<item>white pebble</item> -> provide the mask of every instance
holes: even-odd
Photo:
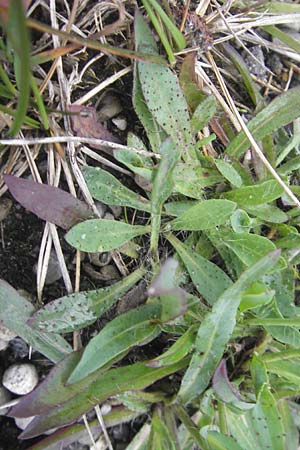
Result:
[[[112,120],[112,121],[117,128],[122,131],[125,131],[127,127],[127,122],[125,118],[115,118],[113,119]]]
[[[38,376],[36,368],[32,364],[25,363],[21,364],[15,364],[11,366],[5,371],[3,375],[2,384],[10,391],[14,393],[19,395],[23,395],[27,394],[33,390],[38,383]]]
[[[22,430],[24,430],[27,426],[34,418],[36,416],[30,416],[32,417],[22,418],[14,418],[16,426]]]

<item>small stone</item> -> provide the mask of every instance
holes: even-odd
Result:
[[[14,418],[16,426],[22,430],[24,430],[27,426],[35,417],[36,416],[30,416],[32,417],[20,418]]]
[[[29,347],[25,341],[21,338],[19,337],[17,337],[10,341],[9,346],[10,350],[14,353],[13,354],[16,359],[23,359],[27,357],[29,353]]]
[[[95,201],[95,205],[98,211],[101,218],[103,218],[107,209],[106,205],[99,201]]]
[[[45,281],[45,284],[48,285],[52,284],[60,279],[62,276],[61,270],[57,258],[55,251],[51,250],[49,261],[47,273]]]
[[[118,117],[113,119],[112,120],[112,121],[117,128],[122,131],[125,131],[127,127],[127,122],[125,118]]]
[[[109,207],[112,212],[115,219],[117,219],[121,216],[122,212],[122,207],[117,205],[113,206],[112,205],[110,206]]]
[[[106,281],[116,280],[120,278],[120,275],[118,271],[114,265],[109,265],[111,264],[104,266],[100,271],[100,273],[102,277],[103,280]]]
[[[118,98],[112,95],[106,95],[102,101],[102,106],[99,110],[100,121],[101,120],[105,121],[112,118],[119,114],[122,110],[122,106]]]
[[[18,335],[16,333],[10,330],[0,322],[0,339],[8,342],[13,339]]]
[[[261,80],[266,81],[267,77],[267,70],[265,66],[265,60],[263,51],[261,47],[262,46],[257,45],[249,49],[253,57],[247,53],[246,55],[245,53],[245,61],[249,69],[250,73],[254,75]]]
[[[1,415],[5,415],[9,409],[9,407],[3,408],[1,408],[1,407],[7,403],[11,400],[11,396],[10,392],[5,389],[4,387],[0,387],[0,417]]]
[[[109,220],[113,220],[115,219],[113,214],[112,214],[108,212],[106,214],[105,212],[104,219]]]
[[[19,395],[23,395],[27,394],[33,390],[38,383],[38,374],[36,368],[32,364],[26,363],[22,363],[20,364],[14,364],[7,369],[6,370],[3,375],[2,383],[5,388],[14,393]]]
[[[102,415],[106,415],[110,413],[112,409],[112,406],[108,403],[104,403],[103,405],[102,403],[100,410]]]

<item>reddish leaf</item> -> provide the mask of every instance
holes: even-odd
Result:
[[[82,221],[92,217],[93,215],[89,207],[84,202],[77,199],[67,192],[55,187],[35,182],[30,180],[26,180],[10,175],[4,175],[3,178],[11,194],[23,207],[32,212],[40,218],[44,220],[55,224],[64,229],[68,229]]]
[[[256,405],[243,401],[238,391],[230,381],[228,377],[225,359],[222,359],[215,372],[212,380],[212,384],[213,388],[218,395],[218,396],[224,403],[233,405],[239,409],[243,410],[247,410],[251,409]]]

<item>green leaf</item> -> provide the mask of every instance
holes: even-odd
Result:
[[[205,437],[208,443],[211,447],[214,450],[243,450],[243,448],[231,437],[220,433],[216,431],[208,431]]]
[[[211,186],[215,184],[223,181],[223,177],[219,173],[217,170],[204,168],[199,167],[188,163],[182,164],[179,163],[175,170],[174,178],[175,184],[174,191],[182,194],[188,197],[199,199],[203,199],[203,193],[202,188]]]
[[[34,311],[34,307],[13,288],[3,280],[0,280],[0,321],[10,330],[14,332],[35,349],[46,356],[53,362],[57,362],[62,359],[65,355],[72,351],[72,349],[65,339],[56,334],[42,332],[34,329],[25,322],[30,318]]]
[[[70,294],[50,302],[34,314],[30,321],[30,323],[33,327],[42,331],[61,333],[71,332],[82,328],[92,324],[118,301],[145,273],[144,269],[140,268],[128,276],[124,278],[119,282],[107,287],[95,290],[86,291]]]
[[[275,292],[271,290],[267,289],[267,287],[262,283],[255,283],[242,294],[242,298],[240,303],[239,310],[242,312],[246,310],[253,309],[270,303],[274,296]]]
[[[231,224],[232,228],[235,233],[240,233],[244,232],[248,233],[252,227],[252,225],[251,227],[252,221],[248,215],[244,210],[238,209],[233,212],[233,213],[230,220],[231,220]]]
[[[160,151],[162,158],[160,162],[153,182],[153,186],[151,194],[151,234],[150,249],[153,253],[157,252],[159,236],[161,225],[161,216],[163,204],[168,198],[171,195],[174,183],[173,178],[173,173],[180,156],[180,149],[174,145],[173,141],[169,138],[163,142]]]
[[[152,360],[148,362],[148,366],[153,367],[159,367],[176,363],[182,359],[193,349],[196,334],[198,327],[198,323],[190,327],[183,335],[179,337],[171,347],[165,352],[159,356]]]
[[[229,432],[241,447],[247,449],[254,448],[258,450],[264,450],[268,448],[273,450],[285,450],[287,438],[290,432],[289,428],[285,429],[283,420],[282,419],[274,397],[270,391],[270,385],[264,384],[259,393],[257,403],[255,407],[243,415],[237,415],[226,408],[226,419]]]
[[[284,126],[291,122],[300,116],[300,87],[295,87],[278,96],[265,108],[256,115],[247,125],[248,128],[257,142],[263,138],[279,128]],[[244,132],[242,131],[231,141],[226,150],[226,153],[237,158],[241,156],[250,146],[250,143]]]
[[[133,191],[127,188],[111,174],[104,170],[98,167],[91,167],[87,166],[82,169],[84,177],[91,195],[97,200],[101,201],[109,205],[126,206],[148,212],[152,209],[149,201]]]
[[[173,141],[181,147],[185,154],[191,158],[196,159],[187,104],[181,89],[176,75],[167,67],[161,65],[144,62],[137,62],[137,69],[140,85],[147,107],[154,119]],[[153,40],[148,37],[150,33],[141,15],[136,15],[136,38],[138,48],[148,48],[149,44],[153,50],[154,45]],[[145,33],[145,39],[142,33]]]
[[[226,200],[211,199],[201,202],[190,208],[188,210],[168,224],[172,230],[185,230],[196,231],[209,229],[225,223],[230,217],[236,207],[236,203]]]
[[[186,244],[184,244],[171,234],[167,234],[166,237],[175,249],[185,266],[197,290],[209,304],[213,305],[224,291],[232,285],[231,279],[215,264],[209,261],[190,249]]]
[[[224,176],[225,179],[229,181],[232,185],[238,188],[243,184],[242,178],[232,165],[228,162],[225,161],[221,159],[215,159],[215,164],[220,173]]]
[[[168,428],[165,423],[159,415],[157,411],[154,411],[151,424],[151,430],[147,450],[176,450],[174,439],[171,432]]]
[[[289,216],[280,209],[272,205],[262,204],[263,205],[251,206],[246,206],[245,208],[248,213],[262,220],[267,222],[278,223],[282,223],[287,221]]]
[[[211,312],[207,314],[199,329],[195,345],[196,351],[192,358],[190,365],[183,378],[178,396],[184,403],[189,403],[197,396],[201,394],[207,386],[223,354],[226,345],[234,329],[236,322],[236,314],[241,298],[241,293],[275,265],[280,255],[280,251],[276,250],[263,258],[242,274],[236,283],[235,283],[224,292],[213,306]]]
[[[283,188],[279,185],[277,181],[273,180],[269,180],[262,183],[251,186],[245,186],[235,190],[228,192],[224,193],[224,197],[237,203],[241,206],[250,207],[270,202],[280,197],[283,193]]]
[[[20,436],[23,439],[39,435],[50,429],[70,423],[91,409],[95,405],[100,403],[113,396],[127,391],[143,389],[160,379],[185,368],[189,361],[185,359],[177,363],[169,366],[158,368],[151,368],[146,366],[147,362],[141,362],[122,367],[114,368],[104,373],[100,376],[98,375],[94,382],[85,388],[82,387],[78,394],[65,403],[61,404],[64,400],[61,396],[60,406],[55,406],[48,414],[37,416]]]
[[[277,249],[274,243],[268,239],[262,236],[254,234],[248,233],[239,233],[229,232],[225,231],[224,233],[220,233],[220,237],[224,244],[237,255],[242,262],[248,267],[254,264],[261,258],[271,251]]]
[[[205,127],[216,112],[217,106],[215,97],[211,95],[207,97],[203,100],[200,103],[197,107],[191,119],[191,123],[192,131],[195,134],[200,131]]]
[[[18,103],[14,121],[8,133],[12,136],[16,135],[25,120],[27,107],[28,107],[30,91],[30,78],[31,74],[30,65],[30,41],[23,5],[21,0],[9,0],[9,18],[5,28],[11,45],[14,50],[14,58],[15,72],[19,93]]]
[[[197,203],[196,201],[188,200],[183,200],[181,201],[172,201],[164,204],[164,209],[167,215],[176,216],[182,215],[185,212],[191,207],[196,205]]]
[[[105,252],[120,247],[121,245],[135,237],[150,232],[150,226],[134,225],[130,225],[119,221],[100,219],[91,219],[76,225],[67,233],[65,237],[68,243],[79,250],[86,252]]]
[[[100,331],[98,335],[91,339],[85,349],[79,363],[74,370],[68,380],[68,385],[79,381],[98,369],[122,356],[130,350],[130,348],[136,345],[142,345],[156,337],[160,330],[159,325],[154,321],[160,318],[161,309],[159,305],[146,305],[121,315],[111,321]]]

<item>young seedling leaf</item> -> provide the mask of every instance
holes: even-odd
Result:
[[[251,186],[244,186],[239,188],[235,190],[224,193],[224,197],[237,203],[243,207],[251,207],[264,204],[275,200],[280,197],[283,193],[283,188],[279,185],[277,181],[273,180],[269,180],[262,183]]]
[[[260,260],[253,266],[244,272],[237,281],[222,294],[212,308],[211,312],[207,314],[199,329],[195,344],[196,351],[193,356],[190,365],[183,378],[178,396],[180,400],[186,403],[191,402],[194,398],[202,393],[207,386],[220,360],[236,324],[236,314],[241,298],[241,293],[249,287],[275,265],[280,256],[280,251],[276,250]]]
[[[212,383],[213,388],[222,402],[232,405],[237,408],[241,410],[247,410],[251,409],[256,405],[243,401],[238,391],[230,381],[228,377],[225,358],[223,359],[218,366],[213,376]]]
[[[67,230],[79,222],[88,219],[94,215],[88,206],[84,202],[77,199],[72,195],[61,189],[52,186],[39,183],[30,180],[26,180],[10,175],[3,175],[4,180],[11,194],[22,206],[36,215],[43,220],[53,223]]]
[[[266,107],[255,116],[247,125],[249,130],[257,142],[263,138],[279,128],[284,126],[291,122],[300,116],[300,87],[295,87],[278,96]],[[226,153],[233,157],[239,158],[250,146],[250,143],[244,132],[242,131],[231,141],[226,150]]]
[[[21,296],[16,290],[3,280],[0,280],[0,321],[10,330],[14,332],[35,349],[46,356],[54,362],[57,362],[72,350],[71,347],[64,338],[56,334],[51,334],[38,331],[26,324],[26,320],[30,318],[34,311],[34,309],[30,302]]]
[[[231,224],[232,228],[235,233],[242,233],[244,232],[249,233],[250,229],[253,227],[252,222],[252,221],[248,215],[245,211],[241,209],[236,209],[233,213],[230,219]]]
[[[201,202],[194,206],[172,221],[169,225],[172,230],[182,230],[197,231],[209,229],[225,223],[230,217],[236,207],[236,203],[225,200],[212,199]]]
[[[92,384],[87,385],[85,389],[82,387],[79,393],[67,402],[55,407],[47,414],[38,416],[31,422],[23,433],[18,437],[22,439],[27,439],[41,434],[50,429],[68,424],[72,422],[83,414],[90,410],[92,406],[100,403],[110,397],[127,391],[143,389],[160,379],[178,371],[184,368],[188,363],[188,359],[184,359],[179,362],[169,366],[158,368],[151,368],[146,366],[147,362],[141,362],[121,367],[111,369],[100,376],[98,375]]]
[[[224,178],[228,180],[233,186],[239,188],[242,186],[243,182],[241,177],[234,167],[228,162],[225,161],[221,159],[215,159],[215,164],[220,173],[224,176]]]
[[[189,354],[192,350],[194,346],[194,343],[198,327],[198,323],[190,327],[183,335],[179,337],[173,345],[165,352],[159,356],[149,362],[147,365],[151,367],[159,367],[167,365],[173,364],[179,361]]]
[[[117,317],[111,321],[101,330],[99,334],[90,340],[84,351],[79,363],[68,379],[68,385],[77,382],[97,370],[128,352],[133,346],[142,345],[156,337],[160,330],[156,320],[160,319],[161,311],[160,305],[155,304],[153,305],[146,305],[128,312]]]
[[[94,323],[96,319],[102,315],[118,301],[144,274],[144,270],[140,268],[120,281],[108,287],[95,290],[78,292],[62,297],[51,302],[46,305],[34,314],[29,320],[29,324],[35,328],[43,331],[61,333],[71,332],[85,327]]]
[[[167,234],[166,237],[173,246],[180,257],[186,268],[197,290],[209,304],[213,305],[224,291],[232,285],[231,279],[216,265],[195,252],[185,244],[184,244],[171,234]]]
[[[127,188],[116,178],[108,172],[98,167],[89,167],[87,166],[82,169],[85,180],[92,196],[96,199],[110,205],[127,206],[144,211],[151,212],[151,206],[149,201],[133,191]]]
[[[65,237],[68,243],[79,250],[86,252],[105,252],[120,247],[121,245],[135,237],[150,232],[150,227],[140,225],[130,225],[123,222],[103,219],[92,219],[81,223],[72,228],[66,235]]]
[[[253,309],[263,306],[271,302],[274,297],[275,291],[267,288],[267,286],[262,283],[255,283],[242,294],[242,298],[240,303],[239,310],[242,312],[246,310]]]
[[[168,258],[162,266],[156,278],[149,288],[148,291],[149,296],[154,297],[159,297],[161,304],[161,321],[166,322],[173,320],[177,317],[185,313],[187,308],[187,293],[176,285],[176,271],[179,263],[173,258]]]
[[[205,127],[216,112],[217,107],[216,100],[214,96],[209,96],[202,100],[197,107],[191,119],[192,134],[195,134],[200,131]]]

